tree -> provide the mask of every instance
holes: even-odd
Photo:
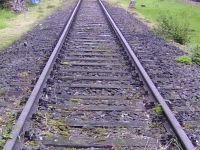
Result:
[[[7,3],[7,0],[0,0],[0,7],[6,7]]]
[[[25,0],[0,0],[0,7],[7,8],[17,12],[23,11],[25,9],[24,2],[25,4]]]

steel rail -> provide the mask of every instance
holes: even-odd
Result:
[[[68,33],[72,23],[76,15],[82,1],[83,0],[79,0],[74,8],[72,13],[70,16],[69,20],[68,20],[64,29],[54,49],[45,66],[32,92],[26,104],[17,121],[15,125],[12,130],[11,135],[11,139],[8,140],[5,145],[3,150],[16,150],[17,145],[17,141],[24,126],[26,122],[26,121],[30,115],[31,111],[34,106],[38,101],[39,96],[45,84],[56,59],[59,52]]]
[[[110,24],[114,30],[117,35],[123,46],[127,51],[130,57],[135,64],[135,65],[142,77],[149,89],[153,95],[160,104],[165,114],[173,128],[175,133],[178,137],[183,146],[188,150],[195,150],[195,148],[194,146],[179,123],[170,109],[163,98],[158,90],[143,67],[139,60],[133,51],[125,38],[108,12],[105,7],[101,0],[98,0],[100,5]]]

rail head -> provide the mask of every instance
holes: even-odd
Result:
[[[98,0],[101,7],[109,22],[117,35],[123,46],[127,51],[129,55],[135,64],[135,65],[143,79],[146,84],[153,95],[160,104],[165,114],[173,128],[175,133],[178,137],[185,149],[186,148],[188,150],[195,150],[195,148],[191,141],[188,137],[183,129],[176,118],[175,117],[173,113],[170,109],[162,96],[147,73],[137,57],[131,48],[127,41],[114,21],[111,16],[108,12],[101,0]]]
[[[45,66],[29,98],[17,121],[13,128],[11,132],[11,139],[8,140],[5,145],[3,149],[4,150],[16,150],[17,141],[24,126],[26,122],[26,121],[30,115],[32,109],[38,100],[40,94],[48,77],[59,52],[66,37],[68,33],[72,23],[76,15],[82,1],[83,0],[78,0],[78,1],[72,12],[70,17],[66,24],[64,29],[54,49]]]

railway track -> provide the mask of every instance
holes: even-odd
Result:
[[[57,149],[61,150],[66,148],[77,149],[171,149],[187,149],[191,150],[195,149],[191,142],[181,127],[138,60],[123,36],[104,7],[102,1],[88,0],[79,0],[55,48],[30,96],[12,132],[12,138],[8,140],[4,148],[5,150],[18,149],[28,150],[31,149],[50,149],[48,150]]]

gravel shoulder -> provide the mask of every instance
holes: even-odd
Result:
[[[173,111],[181,125],[183,126],[186,132],[192,140],[195,145],[199,148],[200,136],[200,113],[199,115],[200,107],[200,66],[195,64],[190,65],[186,65],[181,63],[177,63],[175,60],[176,57],[185,54],[182,50],[170,44],[153,34],[147,26],[139,20],[122,8],[116,7],[106,4],[107,7],[113,18],[126,38],[148,73]]]
[[[33,87],[37,80],[38,75],[40,74],[48,58],[51,53],[62,30],[67,21],[72,10],[75,4],[75,0],[64,1],[62,8],[58,9],[54,13],[38,23],[32,30],[28,32],[4,50],[0,52],[0,131],[1,143],[4,142],[9,133],[10,128],[19,114],[25,104],[30,93]]]

